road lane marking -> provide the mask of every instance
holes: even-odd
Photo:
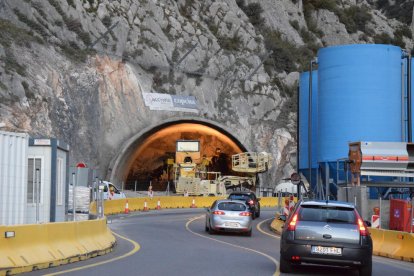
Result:
[[[45,276],[59,275],[62,274],[72,272],[89,268],[98,266],[112,262],[125,258],[134,254],[140,250],[140,245],[136,242],[133,240],[129,239],[114,232],[112,232],[114,235],[133,244],[133,249],[125,254],[109,260],[103,261],[96,263],[70,269],[54,273],[46,274]]]
[[[189,228],[189,225],[196,220],[204,217],[204,215],[200,216],[199,216],[191,218],[189,220],[186,224],[186,230],[197,236],[207,239],[211,240],[227,245],[237,248],[249,251],[263,256],[267,258],[272,261],[275,265],[276,266],[276,270],[273,275],[274,276],[278,276],[280,275],[279,268],[279,263],[276,259],[269,255],[259,251],[249,248],[237,245],[227,242],[210,237],[197,233],[193,231]]]
[[[258,231],[264,234],[272,237],[277,239],[281,239],[279,238],[281,237],[273,234],[268,233],[261,229],[261,225],[265,222],[269,220],[271,220],[275,218],[270,218],[265,220],[264,220],[259,223],[258,223],[256,227]]]

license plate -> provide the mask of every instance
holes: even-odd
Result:
[[[342,250],[341,248],[331,247],[316,246],[312,246],[311,253],[315,254],[332,255],[340,255],[342,254]]]
[[[233,222],[225,222],[225,226],[228,227],[238,227],[239,225],[239,223]]]

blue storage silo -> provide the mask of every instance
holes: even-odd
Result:
[[[311,130],[312,135],[311,140],[311,156],[312,154],[311,167],[314,168],[318,168],[317,159],[317,151],[316,153],[317,145],[317,116],[318,76],[317,70],[314,70],[312,74],[312,79],[310,77],[310,72],[304,72],[300,74],[299,91],[299,120],[298,124],[299,128],[298,144],[299,150],[299,170],[309,169],[309,153],[308,149],[309,145],[309,84],[312,80],[312,101]]]
[[[402,90],[401,63],[402,51],[399,47],[388,45],[360,44],[328,47],[320,49],[318,53],[318,158],[318,162],[331,162],[348,156],[348,143],[352,141],[374,141],[393,142],[402,141],[403,122],[402,117]]]
[[[409,141],[406,139],[407,142],[413,142],[414,140],[414,132],[413,134],[414,128],[414,111],[413,113],[414,101],[413,92],[414,82],[413,63],[413,59],[410,59],[411,66],[410,71],[411,69],[410,75],[410,79],[408,80],[407,85],[408,86],[408,82],[409,82],[410,86],[410,93],[411,99],[410,103],[411,111],[411,120],[409,123],[411,124],[411,128],[412,129],[407,129],[407,134],[409,130],[411,131],[411,140]],[[405,66],[406,70],[406,71],[408,75],[408,68],[406,67]],[[406,88],[406,93],[408,93],[407,88],[409,87]]]

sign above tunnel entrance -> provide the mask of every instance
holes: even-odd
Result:
[[[143,93],[143,96],[145,104],[151,110],[179,111],[184,112],[188,112],[197,113],[199,112],[196,98],[193,96],[183,96],[166,94],[156,93]]]

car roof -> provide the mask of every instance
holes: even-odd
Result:
[[[247,206],[244,201],[238,200],[222,199],[221,200],[217,200],[217,204],[225,202],[230,202],[228,203],[233,202],[240,203]]]
[[[230,195],[249,195],[254,194],[254,192],[231,192]]]
[[[301,206],[323,206],[338,207],[355,208],[355,205],[351,203],[347,202],[340,201],[326,200],[312,200],[308,201],[305,201],[301,203]]]

